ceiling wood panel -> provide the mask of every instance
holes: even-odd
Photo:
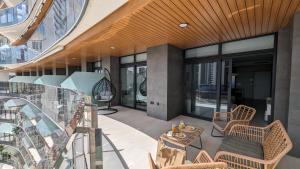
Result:
[[[64,64],[75,65],[80,65],[80,57],[85,57],[89,61],[99,60],[101,57],[110,55],[117,56],[122,56],[134,53],[144,52],[149,47],[168,43],[183,49],[210,44],[266,34],[275,32],[289,24],[295,12],[300,10],[300,0],[149,0],[145,1],[135,0],[130,0],[126,5],[76,39],[66,46],[64,51],[55,54],[36,63],[27,65],[19,69],[35,68],[37,65],[48,66],[57,61],[57,67],[61,66],[65,68]],[[188,28],[182,28],[179,27],[179,23],[188,23]],[[116,49],[111,49],[112,45]]]

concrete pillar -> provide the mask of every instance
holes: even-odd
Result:
[[[147,49],[147,101],[148,99],[147,107],[147,111],[148,115],[164,120],[169,120],[181,114],[183,110],[183,90],[183,50],[167,44],[153,47]]]
[[[119,59],[118,57],[108,56],[109,57],[104,57],[100,60],[102,60],[102,66],[107,69],[110,73],[111,77],[111,81],[116,89],[117,93],[116,91],[117,94],[113,101],[112,100],[112,105],[115,106],[115,105],[119,105],[120,91],[119,69]]]
[[[42,67],[42,75],[45,75],[45,67]]]
[[[56,65],[57,64],[53,63],[52,70],[52,74],[54,75],[58,74],[56,72]]]
[[[288,128],[288,132],[293,142],[294,147],[293,148],[291,152],[292,156],[300,157],[300,136],[299,132],[300,128],[300,101],[299,103],[300,97],[300,44],[300,13],[296,13],[293,20],[292,31],[292,40],[291,65],[291,73],[290,86],[289,107]]]
[[[81,57],[81,71],[83,72],[87,72],[87,62],[85,57]]]
[[[69,67],[67,63],[65,68],[66,72],[65,70],[66,73],[66,76],[69,76]]]
[[[274,104],[274,120],[280,120],[287,128],[288,115],[289,107],[290,85],[290,76],[291,70],[286,68],[290,68],[291,64],[291,29],[292,28],[288,27],[284,29],[283,29],[278,32],[277,58],[276,69],[275,93]]]
[[[0,81],[3,82],[7,82],[9,79],[9,72],[0,72]]]
[[[39,73],[39,69],[40,68],[36,67],[36,76],[40,76]]]

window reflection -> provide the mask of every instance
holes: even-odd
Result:
[[[146,110],[147,102],[147,76],[146,71],[147,73],[147,67],[145,66],[139,66],[137,67],[136,76],[136,108]]]
[[[217,62],[207,62],[209,63],[204,63],[188,65],[186,67],[186,85],[185,89],[186,91],[186,112],[191,115],[200,117],[208,119],[212,118],[213,114],[217,109]]]
[[[127,68],[121,68],[121,104],[126,106],[133,107],[134,107],[134,67],[129,67]]]

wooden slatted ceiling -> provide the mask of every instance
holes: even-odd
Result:
[[[96,60],[100,57],[110,55],[121,56],[134,53],[146,51],[147,47],[168,43],[184,49],[199,46],[249,37],[275,32],[289,24],[293,15],[296,11],[300,11],[300,0],[151,0],[149,3],[142,7],[133,10],[117,22],[116,22],[98,31],[101,26],[101,22],[94,28],[83,34],[84,38],[79,38],[68,45],[64,51],[41,61],[37,64],[48,64],[51,62],[59,62],[63,65],[64,62],[75,64],[79,64],[78,59],[75,63],[71,58],[85,56],[90,61]],[[182,30],[178,25],[185,22],[189,24],[188,28]],[[133,3],[136,1],[132,0],[127,3]],[[109,47],[115,46],[114,51]],[[35,65],[30,65],[26,67],[35,67]]]

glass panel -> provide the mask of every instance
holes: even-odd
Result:
[[[140,53],[142,54],[137,54],[136,57],[136,62],[148,61],[147,60],[147,53]]]
[[[134,107],[134,67],[129,67],[127,68],[121,68],[121,104],[126,106],[133,107]]]
[[[72,30],[79,21],[80,17],[83,12],[87,2],[86,0],[55,0],[50,7],[46,15],[35,31],[27,42],[27,43],[17,46],[12,46],[8,43],[4,44],[1,41],[0,52],[0,64],[10,64],[21,63],[26,62],[34,58],[40,56],[44,52],[50,48],[67,35],[68,32]],[[22,20],[23,16],[27,17],[26,10],[33,8],[29,6],[34,5],[35,0],[27,0],[19,4],[22,6],[15,11],[15,12],[19,11],[24,14],[20,15],[18,19]],[[6,23],[11,20],[12,21],[8,23],[15,23],[14,15],[10,16],[12,14],[5,14],[4,18],[1,10],[0,10],[0,27],[4,22]],[[0,41],[6,37],[0,36]],[[14,7],[4,10],[15,9]],[[25,2],[31,4],[24,5]]]
[[[9,8],[0,9],[0,25],[1,27],[5,26],[9,26],[23,22],[28,16],[30,11],[31,11],[36,2],[34,1],[36,0],[25,0],[21,2],[18,2],[16,1],[17,4],[10,4],[16,6],[7,7]],[[3,1],[2,3],[4,3]]]
[[[191,93],[192,87],[191,89],[192,85],[192,73],[193,75],[192,70],[193,72],[192,67],[194,67],[191,64],[187,65],[186,64],[185,71],[185,82],[184,80],[185,86],[185,90],[184,88],[186,96],[185,101],[186,113],[188,114],[192,114],[191,106],[192,98],[192,91]]]
[[[194,65],[193,70],[193,93],[194,97],[192,105],[192,111],[194,115],[201,117],[210,119],[213,117],[213,113],[216,111],[217,107],[217,62],[211,62],[207,63],[203,63]]]
[[[274,48],[274,35],[268,35],[270,36],[266,36],[250,39],[242,40],[238,41],[230,42],[223,44],[222,49],[222,54],[237,53],[251,51],[267,49],[271,49]]]
[[[201,48],[190,49],[185,51],[185,58],[190,58],[201,57],[217,55],[218,53],[218,45],[211,45],[213,46],[199,47]]]
[[[122,57],[120,63],[121,61],[121,64],[133,63],[134,61],[134,56],[133,55],[129,55],[131,56]]]
[[[147,106],[147,66],[139,66],[137,67],[136,76],[136,108],[137,108],[141,109],[146,110]]]
[[[220,106],[220,112],[226,112],[228,111],[228,107],[230,103],[227,101],[229,100],[228,97],[230,97],[229,92],[232,89],[229,89],[230,85],[229,84],[230,65],[230,61],[222,61],[222,65],[221,84],[221,92],[220,99],[221,97]]]

